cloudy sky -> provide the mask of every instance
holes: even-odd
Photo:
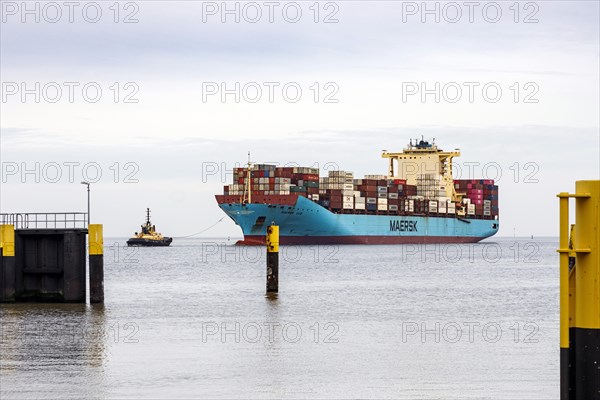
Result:
[[[0,63],[2,88],[0,132],[2,172],[0,212],[86,211],[86,188],[78,183],[84,179],[92,180],[92,220],[105,225],[105,236],[129,236],[143,220],[145,207],[153,209],[153,220],[165,235],[184,236],[206,229],[224,216],[213,199],[231,179],[230,170],[252,153],[252,161],[352,170],[356,175],[386,173],[386,165],[379,152],[401,150],[413,136],[435,137],[442,149],[461,148],[462,156],[457,160],[462,178],[496,178],[500,187],[501,235],[557,236],[558,204],[555,193],[573,190],[575,179],[599,179],[599,5],[598,1],[476,2],[470,7],[461,2],[340,1],[336,2],[212,2],[190,1],[76,2],[71,7],[61,3],[1,1]],[[239,236],[240,230],[227,218],[202,235],[207,236]]]

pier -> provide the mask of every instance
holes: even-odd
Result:
[[[103,303],[102,224],[88,224],[88,214],[79,212],[59,212],[57,213],[24,213],[0,214],[0,302],[59,302],[86,303],[86,236],[90,233],[90,302]]]

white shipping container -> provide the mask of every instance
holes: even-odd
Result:
[[[346,190],[353,191],[354,189],[354,185],[351,183],[345,183],[343,186],[345,191]]]
[[[377,202],[377,198],[366,198],[367,200],[367,204],[376,204]]]
[[[386,193],[388,192],[388,188],[385,186],[377,186],[377,191],[381,193],[382,192]]]
[[[378,192],[378,198],[387,198],[387,193],[380,192],[379,194]]]
[[[388,203],[387,198],[378,198],[377,200],[377,204],[382,204],[387,205]]]
[[[354,197],[354,191],[344,190],[342,190],[342,196],[350,196]]]
[[[388,198],[391,199],[398,199],[399,195],[398,197],[398,193],[388,193]]]
[[[365,204],[366,200],[366,198],[364,197],[355,197],[354,200],[356,204]]]
[[[320,197],[319,194],[313,194],[312,197],[312,199],[318,201]]]
[[[387,211],[387,204],[378,204],[377,206],[377,210],[382,211]]]
[[[343,202],[343,209],[353,209],[354,207],[354,206],[353,202]]]
[[[388,208],[391,211],[398,211],[398,206],[396,205],[389,205]]]
[[[352,196],[343,196],[343,202],[346,203],[352,203],[354,201],[354,197]]]
[[[437,209],[438,207],[438,202],[434,200],[433,201],[429,201],[429,208],[432,209]]]
[[[355,203],[354,208],[358,210],[365,210],[365,203]]]

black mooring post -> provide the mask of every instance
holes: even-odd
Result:
[[[266,289],[267,293],[278,293],[279,269],[278,265],[279,259],[278,255],[279,239],[279,226],[272,225],[267,227],[266,243],[267,249],[267,272]]]
[[[103,259],[103,229],[102,224],[91,224],[88,226],[89,244],[89,271],[90,293],[90,303],[104,303],[104,282]]]

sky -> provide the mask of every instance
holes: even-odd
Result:
[[[131,2],[26,2],[0,1],[0,157],[1,165],[0,212],[86,211],[85,180],[91,181],[91,222],[104,224],[104,236],[127,237],[143,223],[146,206],[152,209],[153,221],[162,233],[176,237],[202,232],[200,236],[241,236],[239,228],[219,210],[214,197],[232,180],[231,169],[246,162],[248,150],[253,161],[354,171],[355,176],[387,173],[381,150],[399,151],[414,137],[434,138],[442,150],[461,149],[461,157],[456,160],[458,177],[495,179],[500,188],[500,236],[556,236],[558,232],[558,191],[574,191],[575,180],[600,179],[599,28],[600,9],[598,1],[474,2],[330,1],[266,2],[138,1]]]

